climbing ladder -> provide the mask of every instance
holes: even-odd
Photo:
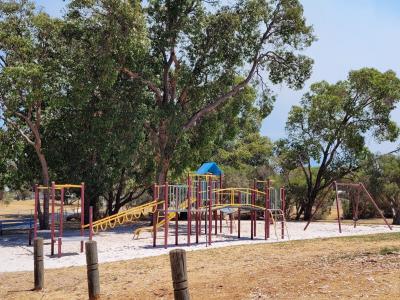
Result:
[[[285,235],[285,229],[286,231],[286,235],[288,240],[290,240],[289,232],[284,214],[284,212],[280,209],[268,209],[274,228],[275,235],[278,240],[279,238],[277,226],[280,222],[281,224],[281,239],[284,239]]]
[[[115,226],[120,225],[131,222],[138,219],[143,215],[146,215],[150,213],[154,213],[158,205],[163,203],[163,201],[152,201],[147,203],[146,203],[118,213],[114,215],[109,216],[93,222],[93,233],[97,233],[99,230],[104,231],[110,228],[115,228]],[[83,228],[89,227],[89,224],[83,226]]]

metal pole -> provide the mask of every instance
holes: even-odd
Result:
[[[167,248],[168,246],[168,182],[165,182],[164,189],[164,248]]]
[[[223,215],[221,211],[220,210],[219,215],[220,229],[220,233],[222,233],[222,223]],[[220,179],[219,182],[219,186],[220,190],[221,190],[223,186],[222,185],[223,179],[223,175],[221,174],[219,178]],[[219,202],[221,205],[222,201],[222,194],[220,191],[219,196]]]
[[[82,240],[81,241],[81,254],[84,250],[84,227],[85,219],[84,221],[85,205],[85,185],[82,181],[81,186],[81,227],[80,231]]]
[[[34,220],[34,238],[37,238],[37,233],[38,227],[37,229],[38,215],[39,197],[39,193],[38,184],[35,184],[35,197]]]
[[[360,183],[360,184],[366,193],[368,197],[373,204],[375,208],[379,213],[383,219],[385,223],[389,228],[391,231],[392,229],[391,224],[390,226],[387,220],[380,209],[379,208],[374,200],[368,191],[365,187],[363,183]]]
[[[155,204],[155,207],[153,215],[153,247],[156,247],[157,234],[157,230],[158,210],[158,206],[159,205]],[[157,185],[155,184],[153,184],[153,200],[155,203],[158,201],[157,190]]]
[[[284,232],[285,214],[286,198],[286,194],[285,189],[283,186],[281,190],[282,196],[281,200],[282,202],[281,204],[282,208],[282,212],[283,212],[281,224],[281,238],[284,239]]]
[[[63,212],[64,194],[64,188],[61,188],[61,200],[60,207],[59,224],[59,228],[58,247],[58,257],[61,257],[62,251],[62,246],[63,228]]]
[[[89,208],[89,240],[92,240],[93,238],[93,208],[91,205]]]
[[[196,243],[200,242],[199,241],[199,230],[201,230],[201,228],[199,226],[199,218],[200,200],[200,182],[201,181],[197,180],[197,184],[196,189],[197,193],[196,194],[196,211],[195,216],[196,220],[195,224],[196,238]]]
[[[208,183],[209,189],[209,205],[208,210],[209,208],[209,212],[208,219],[209,217],[208,223],[209,221],[208,228],[208,244],[211,245],[212,227],[212,177],[209,177],[209,185]]]
[[[270,206],[270,181],[268,178],[267,182],[266,193],[266,231],[265,235],[267,240],[270,236],[270,210],[269,212]]]
[[[187,219],[188,224],[187,233],[187,243],[189,247],[191,242],[191,240],[190,242],[191,234],[191,200],[192,192],[191,179],[189,173],[188,176],[187,180],[188,184],[188,202]]]
[[[52,201],[51,208],[51,255],[54,255],[55,234],[55,182],[52,182],[51,189],[51,203]]]
[[[339,201],[338,191],[338,187],[335,180],[334,185],[335,185],[336,199],[337,215],[338,220],[339,232],[340,233],[342,232],[341,227],[340,212],[339,208],[340,210]]]
[[[256,179],[252,180],[254,181],[253,183],[254,195],[253,206],[257,205],[256,204],[256,199],[258,195],[257,190],[257,184]],[[256,237],[256,233],[257,219],[257,212],[258,211],[254,210],[254,218],[253,216],[254,222],[253,220],[254,224],[254,237]]]

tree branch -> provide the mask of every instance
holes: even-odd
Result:
[[[121,71],[126,74],[129,78],[133,80],[138,79],[146,85],[150,91],[151,91],[155,94],[157,102],[160,103],[161,103],[162,99],[162,93],[160,89],[152,82],[143,78],[143,77],[141,74],[137,73],[131,71],[126,68],[122,68]]]

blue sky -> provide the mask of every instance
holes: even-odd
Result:
[[[273,112],[263,123],[261,133],[275,140],[284,136],[285,121],[291,106],[298,103],[301,97],[311,83],[322,80],[326,80],[332,83],[345,78],[350,70],[366,67],[373,67],[383,71],[393,69],[400,77],[400,1],[396,0],[301,0],[308,23],[313,25],[318,39],[306,52],[315,62],[312,77],[307,82],[304,89],[300,91],[293,91],[283,86],[276,86],[277,100]],[[61,15],[66,2],[61,0],[36,0],[37,5],[42,6],[44,10],[53,15]],[[378,144],[369,139],[366,144],[374,151],[384,153],[393,150],[399,142],[394,144],[386,143]],[[393,112],[392,116],[400,124],[400,107]]]

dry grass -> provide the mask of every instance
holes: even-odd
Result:
[[[0,219],[5,219],[9,217],[21,216],[27,216],[33,214],[34,204],[34,200],[24,200],[16,201],[18,200],[14,200],[7,204],[3,201],[0,201]]]
[[[354,299],[367,297],[378,299],[400,299],[400,293],[400,233],[353,237],[300,241],[276,244],[243,245],[187,253],[190,292],[193,299],[261,299],[265,298],[286,299],[331,299],[335,297],[343,299]],[[100,264],[102,299],[169,299],[173,297],[168,255],[156,257]],[[7,273],[0,274],[0,299],[85,299],[87,294],[85,267],[72,267],[70,268],[48,270],[45,277],[46,289],[42,292],[34,292],[28,291],[33,285],[33,274],[29,272]]]

